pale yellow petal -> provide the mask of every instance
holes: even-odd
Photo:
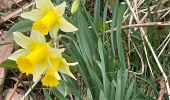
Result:
[[[19,57],[27,55],[30,51],[25,49],[20,49],[16,51],[7,58],[15,61],[17,61],[15,60],[19,58]]]
[[[32,40],[28,37],[19,32],[15,32],[13,33],[15,42],[22,47],[26,49],[27,48],[31,46],[32,42]]]
[[[47,67],[49,66],[47,62],[39,62],[41,63],[37,64],[33,73],[33,82],[35,82],[40,79],[42,74],[46,71]]]
[[[30,37],[34,40],[39,43],[46,43],[46,40],[44,36],[43,37],[43,33],[42,35],[39,31],[33,30],[32,29]]]
[[[63,17],[62,16],[61,21],[59,25],[60,29],[65,32],[73,32],[78,30],[75,26],[70,23]]]
[[[63,48],[61,49],[53,48],[49,46],[50,54],[51,52],[50,56],[53,58],[61,58],[62,57],[61,53],[64,52],[65,49]]]
[[[45,12],[49,10],[54,9],[54,7],[51,1],[49,0],[35,0],[36,2],[36,7],[42,11]]]
[[[59,80],[61,80],[61,78],[58,72],[55,72],[55,77]]]
[[[62,62],[59,67],[59,71],[63,73],[68,75],[76,80],[76,79],[72,73],[71,72],[69,68],[69,64],[67,63],[65,59],[62,59]]]
[[[58,24],[57,24],[53,25],[53,26],[49,31],[51,38],[53,38],[57,37],[58,32],[59,28]]]
[[[61,17],[63,14],[64,14],[66,6],[66,2],[61,3],[60,5],[56,6],[55,7],[56,10]]]
[[[67,63],[71,66],[74,66],[78,64],[78,62],[74,62],[76,63]]]
[[[33,10],[29,12],[25,12],[20,15],[22,17],[26,19],[31,19],[29,20],[35,21],[41,19],[43,16],[43,14],[40,10],[36,9],[34,10]]]

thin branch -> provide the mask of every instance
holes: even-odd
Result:
[[[11,94],[9,97],[9,100],[12,100],[12,98],[14,95],[19,84],[20,80],[17,80],[16,84],[15,84]],[[23,74],[21,73],[19,76],[19,78],[21,78]]]
[[[134,28],[143,27],[155,26],[159,26],[170,25],[170,22],[149,22],[145,23],[141,23],[128,25],[122,26],[121,29],[130,29]],[[108,30],[102,33],[108,33],[113,32],[117,30],[117,28],[113,28],[115,29]],[[100,32],[100,34],[101,34],[101,33]]]
[[[39,78],[29,89],[22,98],[21,100],[25,100],[25,99],[33,89],[40,80],[41,78],[40,76]]]
[[[14,16],[15,16],[20,13],[24,10],[29,8],[30,7],[36,3],[34,2],[32,2],[29,4],[24,5],[24,7],[20,8],[14,12],[10,14],[5,17],[1,17],[0,21],[0,25],[1,24],[6,21],[13,17]]]
[[[132,44],[134,47],[141,61],[141,71],[140,72],[136,72],[130,71],[128,72],[131,72],[135,74],[142,75],[144,71],[144,63],[143,58],[139,52],[133,41],[131,39]]]
[[[157,52],[164,44],[170,37],[170,32],[168,35],[161,44],[156,50]]]
[[[160,56],[165,49],[169,43],[170,42],[170,38],[169,38],[163,47],[158,56],[159,58]],[[169,34],[170,34],[170,33],[169,32]]]
[[[170,9],[169,9],[160,19],[164,18],[164,17],[170,13]]]

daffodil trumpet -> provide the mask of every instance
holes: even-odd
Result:
[[[29,12],[25,12],[21,14],[21,17],[32,20],[34,22],[32,28],[33,30],[37,30],[41,32],[43,35],[47,35],[49,31],[51,37],[53,38],[56,37],[59,29],[62,31],[67,32],[73,32],[78,30],[78,29],[66,20],[63,16],[64,12],[65,12],[66,4],[65,2],[64,2],[57,6],[54,6],[50,0],[35,0],[36,2],[36,8],[38,9],[35,9]]]
[[[30,37],[28,37],[19,32],[15,32],[13,33],[15,42],[23,48],[24,49],[20,49],[9,56],[9,59],[14,60],[15,60],[17,64],[19,69],[22,73],[26,73],[27,75],[32,74],[33,76],[33,81],[35,82],[39,79],[44,75],[44,76],[41,80],[41,81],[44,86],[48,86],[53,87],[51,86],[56,86],[59,84],[59,80],[61,79],[58,73],[59,71],[68,75],[75,79],[74,75],[71,72],[69,68],[70,65],[75,65],[78,63],[67,63],[65,59],[63,58],[61,53],[64,52],[64,49],[59,49],[51,47],[48,43],[46,43],[45,37],[40,33],[37,31],[32,31]]]

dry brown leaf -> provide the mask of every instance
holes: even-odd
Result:
[[[0,3],[0,11],[7,9],[8,9],[8,7],[5,3],[1,2]]]
[[[21,2],[23,0],[15,0],[15,3],[14,0],[3,0],[1,1],[0,2],[0,11],[11,9],[14,4],[17,3]]]
[[[159,90],[160,88],[159,93],[158,100],[164,100],[165,90],[166,90],[166,86],[167,80],[166,82],[165,78],[161,77],[156,80],[156,81],[159,86]]]
[[[4,85],[5,78],[7,71],[5,68],[0,68],[0,92],[2,92],[3,88],[3,83]]]
[[[13,50],[13,47],[15,47],[11,44],[9,45],[0,46],[0,63],[6,60]],[[4,85],[5,78],[7,71],[5,68],[0,68],[0,94],[2,92],[3,88],[3,83]],[[12,40],[10,39],[5,39],[1,37],[0,38],[0,42],[9,42]]]
[[[11,100],[21,100],[24,95],[25,94],[23,90],[19,89],[17,89],[14,94]],[[11,95],[12,92],[13,94],[13,89],[12,88],[10,89],[6,89],[3,93],[4,100],[9,100],[9,99]],[[27,97],[23,100],[28,100],[28,97]]]
[[[0,63],[6,60],[13,50],[14,47],[13,44],[8,44],[10,45],[6,45],[0,46]],[[5,39],[1,37],[0,40],[0,42],[4,42],[2,43],[8,42],[12,42],[12,40],[10,39]]]

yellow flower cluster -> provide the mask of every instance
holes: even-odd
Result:
[[[61,53],[64,52],[64,49],[60,49],[51,47],[46,41],[44,35],[47,35],[49,31],[49,33],[52,38],[56,37],[59,29],[65,32],[72,32],[77,30],[77,28],[67,21],[63,16],[65,10],[66,4],[65,2],[55,7],[53,5],[51,1],[49,0],[36,0],[36,7],[38,8],[29,12],[22,13],[21,16],[24,18],[30,19],[30,20],[34,21],[30,37],[28,37],[19,32],[14,32],[13,34],[15,42],[23,48],[24,49],[20,49],[12,54],[8,59],[15,60],[17,64],[20,71],[27,74],[27,75],[32,74],[33,76],[33,82],[37,82],[40,78],[43,85],[53,87],[51,86],[56,86],[59,84],[60,76],[58,72],[59,71],[70,76],[75,79],[69,68],[70,65],[74,66],[78,63],[67,63],[65,59],[63,58]]]

